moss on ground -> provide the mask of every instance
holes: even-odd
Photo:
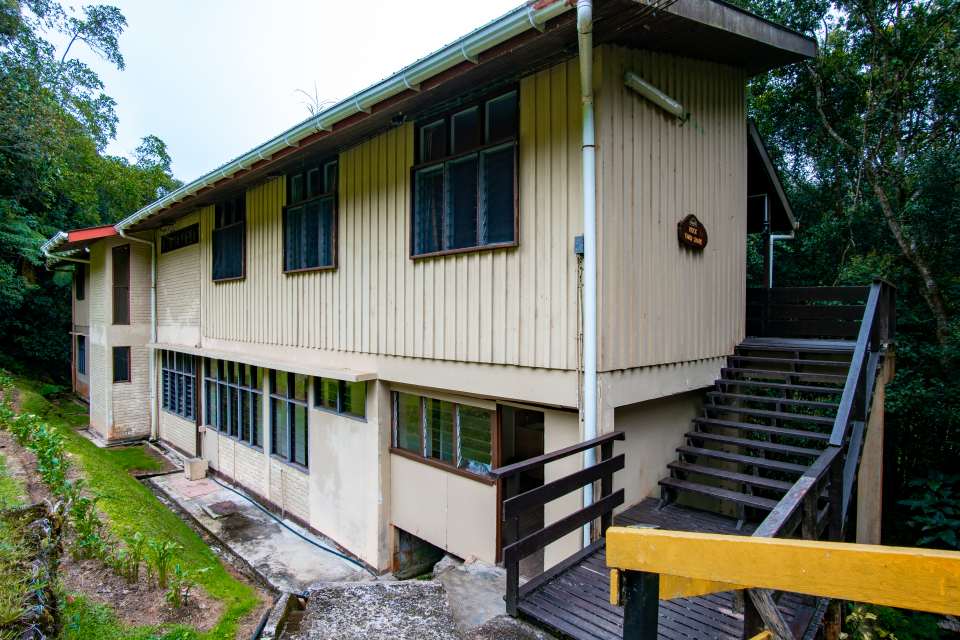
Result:
[[[75,431],[87,422],[86,408],[73,401],[50,402],[41,395],[37,383],[26,379],[17,379],[21,410],[41,416],[49,425],[62,433],[66,439],[66,450],[87,479],[92,490],[102,496],[98,506],[109,519],[109,527],[118,538],[125,539],[138,531],[148,538],[172,540],[182,546],[176,560],[188,570],[211,569],[198,577],[198,582],[210,596],[223,602],[225,610],[215,627],[204,634],[182,628],[164,629],[161,634],[156,630],[124,629],[109,610],[77,597],[67,606],[65,640],[89,640],[98,639],[137,640],[144,638],[223,640],[234,638],[240,620],[254,609],[259,601],[253,587],[233,577],[201,538],[174,513],[163,504],[140,482],[127,472],[130,468],[142,469],[148,455],[135,447],[108,449],[99,448]]]

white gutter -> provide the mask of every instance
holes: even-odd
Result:
[[[151,250],[151,280],[150,297],[151,319],[151,333],[150,344],[157,343],[157,321],[158,317],[157,308],[157,250],[155,242],[142,239],[127,235],[124,230],[117,225],[117,231],[121,237],[128,240],[148,245]],[[159,416],[158,405],[156,361],[156,353],[154,349],[148,349],[148,362],[151,426],[151,440],[156,440],[158,436],[158,422]]]
[[[592,0],[577,0],[577,21],[582,111],[582,179],[584,246],[583,306],[584,310],[584,378],[582,416],[584,428],[583,437],[585,441],[597,437],[597,261],[596,251],[597,237],[596,212],[596,167],[593,80]],[[593,485],[586,485],[583,491],[583,503],[585,507],[593,503]],[[596,458],[595,449],[584,451],[584,468],[594,465]],[[592,543],[590,524],[583,527],[583,546],[587,546]]]
[[[54,254],[51,252],[52,248],[60,244],[68,239],[68,234],[62,231],[58,231],[53,237],[49,239],[41,245],[41,251],[47,261],[55,262],[60,261],[65,261],[88,265],[91,263],[89,259],[72,258],[67,254]]]
[[[335,124],[359,113],[369,114],[374,105],[408,90],[418,90],[421,83],[465,61],[477,64],[479,54],[531,29],[542,30],[546,22],[568,11],[571,7],[566,0],[555,0],[548,5],[538,8],[531,4],[525,4],[443,48],[402,69],[395,74],[329,107],[234,160],[161,198],[120,221],[116,226],[118,230],[130,227],[163,209],[190,196],[220,180],[229,177],[259,160],[268,159],[281,150],[298,145],[303,139],[320,131],[331,131]]]

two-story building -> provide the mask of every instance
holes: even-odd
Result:
[[[508,482],[494,480],[489,471],[617,429],[625,432],[626,467],[616,480],[631,504],[653,494],[710,385],[745,333],[747,231],[793,231],[794,221],[764,149],[748,124],[744,91],[751,75],[814,55],[815,42],[718,0],[596,2],[589,25],[566,0],[545,0],[520,7],[109,226],[58,234],[44,245],[50,259],[76,263],[73,330],[76,391],[90,402],[90,428],[107,442],[153,437],[188,458],[198,457],[256,498],[328,537],[376,570],[390,570],[397,547],[420,539],[457,555],[495,562],[504,543],[499,507],[505,498],[573,471],[583,462],[574,456]],[[579,507],[584,496],[574,493],[548,504],[529,527],[556,521]],[[548,566],[583,543],[577,531],[548,547],[540,566]],[[767,206],[750,205],[762,193]]]

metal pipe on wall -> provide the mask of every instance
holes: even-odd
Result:
[[[583,440],[590,440],[597,436],[597,275],[596,176],[596,161],[593,80],[592,0],[577,0],[577,22],[582,111],[582,184],[584,240],[583,312],[584,316],[584,349],[583,404],[581,408],[583,424]],[[583,505],[587,506],[593,503],[593,485],[586,485],[583,491]],[[595,449],[584,451],[583,467],[593,466],[596,459]],[[586,525],[583,530],[583,545],[588,546],[591,542],[590,526]]]

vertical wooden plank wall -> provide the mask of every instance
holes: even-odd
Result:
[[[611,46],[603,50],[601,87],[598,92],[598,163],[600,263],[600,369],[605,371],[695,360],[729,354],[744,332],[746,225],[746,119],[744,101],[745,77],[741,71],[721,65]],[[684,125],[623,86],[624,71],[634,71],[683,104],[693,117]],[[710,236],[705,252],[693,253],[678,246],[676,224],[691,212],[703,222]]]

